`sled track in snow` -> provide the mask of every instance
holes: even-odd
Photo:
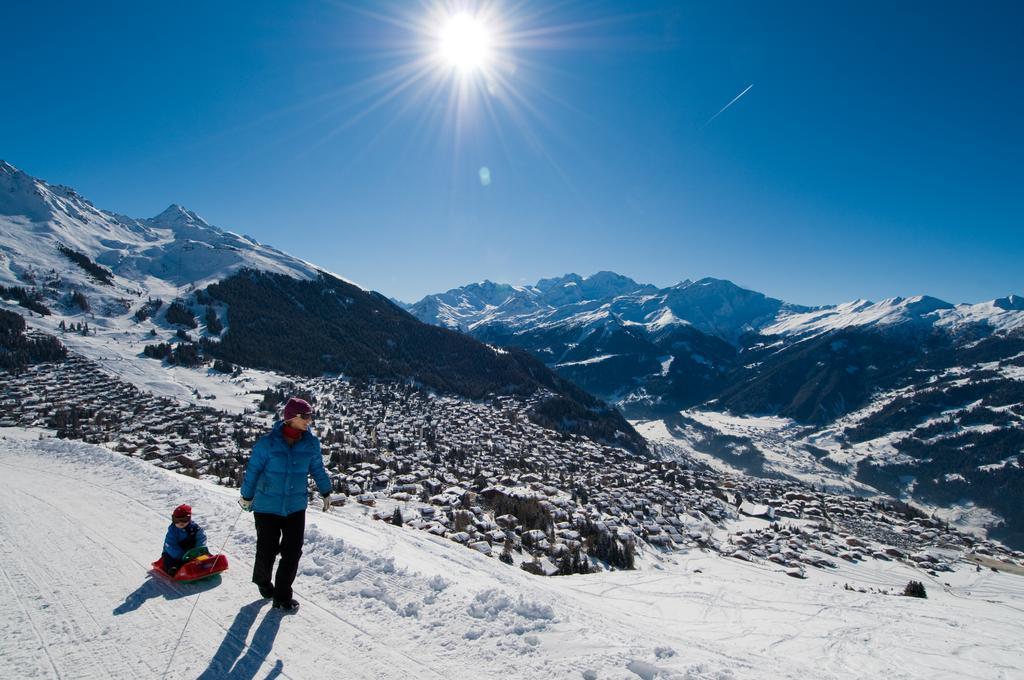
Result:
[[[10,576],[6,568],[0,563],[0,569],[9,588],[12,596],[17,603],[33,631],[35,637],[46,658],[48,664],[56,677],[61,679],[61,675],[49,651],[46,639],[42,634],[32,615],[24,603],[22,597],[18,594],[19,590]]]
[[[376,587],[380,581],[387,584],[390,589],[406,594],[414,594],[413,590],[400,574],[370,571],[362,565],[351,580],[369,587]],[[108,485],[97,483],[83,478],[49,470],[46,473],[58,476],[76,484],[85,484],[107,493],[112,493],[140,506],[155,516],[162,518],[167,514],[150,506],[136,498]],[[346,619],[299,593],[295,593],[296,598],[322,611],[333,619],[365,636],[369,639],[374,638],[370,632]],[[439,678],[444,676],[409,654],[395,650],[391,650],[387,653],[400,655],[413,664]],[[122,551],[115,541],[107,537],[100,535],[103,540],[140,566],[145,571],[149,571],[150,565],[142,563]],[[236,555],[232,555],[232,566],[241,565],[251,570],[253,563]],[[396,542],[394,536],[385,533],[385,553],[392,552]],[[25,471],[36,471],[32,467],[12,464],[7,462],[0,462],[0,466]],[[59,508],[39,497],[32,495],[33,499],[67,515]],[[237,529],[232,533],[231,538],[248,535],[241,529]],[[167,585],[184,596],[188,595],[168,580]],[[210,619],[226,632],[229,632],[222,624]],[[200,614],[206,615],[200,608]]]
[[[24,528],[20,539],[16,529],[25,527],[32,533],[31,542],[41,549],[35,559],[25,559],[25,553],[14,548],[5,540],[3,572],[21,606],[27,609],[25,598],[36,601],[35,615],[30,611],[25,614],[42,646],[43,651],[56,677],[115,677],[119,674],[110,666],[111,660],[121,658],[118,641],[107,636],[108,629],[97,620],[90,607],[76,591],[93,588],[87,579],[96,577],[97,571],[83,570],[77,581],[56,566],[62,549],[74,545],[76,558],[82,559],[82,564],[104,564],[103,558],[110,553],[92,538],[75,541],[74,537],[51,526],[49,531],[34,531],[32,519],[22,503],[11,502],[20,495],[36,500],[35,496],[19,489],[5,495],[4,517],[18,520],[5,534],[20,543],[25,543]],[[84,668],[91,675],[81,676]]]
[[[94,536],[98,536],[100,540],[89,539],[98,546],[102,544],[111,547],[139,567],[139,573],[149,573],[151,569],[150,565],[141,562],[125,551],[112,539],[95,530],[87,531]],[[203,592],[191,593],[182,589],[172,582],[164,580],[158,580],[158,589],[174,591],[182,600],[194,595],[197,601]],[[251,648],[245,639],[235,636],[217,620],[201,609],[197,608],[196,611],[217,627],[227,636],[232,637],[247,650]],[[23,490],[14,490],[18,493],[26,496],[60,513],[66,518],[73,521],[74,517],[55,505],[35,495]],[[278,675],[293,680],[288,674],[278,670]],[[115,647],[111,645],[111,652],[115,659],[117,655]],[[197,652],[193,644],[189,644],[193,652]],[[175,654],[177,650],[169,650],[169,655]],[[159,579],[159,577],[150,575],[151,579]],[[86,645],[82,647],[92,650],[90,646]],[[157,621],[164,622],[158,616]],[[114,674],[109,674],[105,677],[112,677]]]
[[[140,561],[121,548],[117,542],[96,529],[79,524],[74,516],[44,498],[22,489],[11,489],[15,493],[26,497],[63,516],[67,524],[81,530],[88,541],[100,549],[94,552],[107,556],[112,550],[123,556],[124,560],[116,560],[122,566],[126,559],[136,567],[132,572],[145,574],[150,571],[151,566]],[[109,654],[105,655],[95,651],[93,647],[95,640],[90,640],[90,644],[78,646],[83,650],[87,650],[93,658],[93,667],[103,668],[104,672],[102,677],[117,677],[117,673],[109,670],[99,659],[106,658],[118,658],[119,654],[116,646],[112,641],[109,645]],[[194,595],[197,599],[203,592],[191,593],[178,587],[170,581],[153,581],[155,591],[171,591],[182,600]],[[225,636],[230,637],[245,650],[249,652],[250,646],[245,639],[233,635],[231,631],[199,607],[197,611],[210,623],[220,629]],[[56,665],[48,648],[46,637],[41,633],[32,618],[28,617],[58,678],[63,677]],[[130,498],[114,489],[78,478],[73,478],[76,483],[85,483],[96,488]],[[164,618],[155,614],[152,607],[145,607],[149,616],[155,623],[166,625]],[[187,642],[182,650],[195,654],[201,653],[192,642]],[[159,677],[163,667],[162,663],[147,669],[154,677]],[[16,466],[5,463],[0,463],[2,467],[12,468],[31,469],[23,466]],[[277,674],[290,680],[295,679],[278,668]],[[83,610],[95,622],[87,607],[83,605]],[[143,503],[136,501],[145,508],[154,510]],[[81,587],[81,584],[71,584],[70,587]],[[49,569],[47,573],[56,574],[55,570]],[[153,580],[159,577],[150,576]],[[9,577],[4,569],[5,577]],[[169,648],[166,653],[172,653]],[[264,665],[270,662],[266,659]],[[54,554],[60,553],[55,550]]]
[[[356,633],[363,640],[339,638],[329,634],[325,636],[353,657],[360,657],[361,670],[369,670],[369,674],[360,677],[377,677],[402,668],[418,677],[431,677],[440,678],[445,676],[422,661],[403,651],[379,646],[373,633],[335,613],[311,599],[296,592],[296,597],[308,606],[307,611],[317,610],[335,622]],[[128,561],[138,567],[138,573],[148,573],[151,567],[121,548],[118,542],[94,527],[79,525],[84,535],[89,537],[91,542],[102,547],[101,553],[118,552],[123,558],[117,562]],[[164,513],[141,501],[110,486],[48,469],[45,474],[56,476],[78,485],[85,484],[106,494],[114,494],[141,507],[156,517],[163,517]],[[411,593],[411,589],[398,574],[367,572],[364,564],[353,579],[370,587],[384,582],[397,591]],[[254,650],[244,638],[234,635],[230,629],[199,606],[196,611],[205,621],[219,629],[224,636],[232,638],[242,653],[259,655],[263,649]],[[63,517],[68,524],[77,526],[76,517],[57,505],[40,496],[22,489],[13,490]],[[201,593],[191,593],[168,581],[161,580],[156,588],[173,592],[179,600],[193,596],[198,598]],[[23,472],[38,473],[37,468],[0,461],[0,467]],[[232,566],[244,571],[252,568],[252,562],[235,555],[232,559]],[[179,654],[198,653],[193,644],[183,640]],[[293,678],[280,667],[274,667],[271,672],[285,678]],[[231,537],[240,537],[246,535],[243,530],[236,530]],[[271,658],[263,660],[263,665],[273,665]],[[282,616],[276,612],[269,612],[267,616]],[[157,678],[161,669],[152,669]],[[42,642],[46,638],[40,633],[36,633]],[[56,669],[57,677],[63,677]]]
[[[17,595],[0,598],[0,649],[4,658],[3,677],[97,680],[161,677],[190,608],[203,593],[171,666],[171,679],[308,678],[330,668],[351,679],[466,677],[606,677],[779,678],[885,676],[897,678],[1014,677],[1022,652],[1012,642],[1024,588],[1000,573],[961,578],[926,602],[845,592],[843,572],[813,571],[821,578],[793,582],[772,566],[696,554],[695,564],[655,560],[652,571],[538,580],[427,534],[376,522],[354,507],[325,515],[310,509],[306,548],[297,582],[302,609],[296,617],[273,615],[247,579],[255,546],[251,518],[243,517],[236,530],[229,530],[238,513],[235,490],[176,475],[139,460],[80,443],[27,440],[19,433],[0,449],[0,591]],[[215,585],[177,584],[145,576],[167,523],[166,511],[183,497],[202,509],[198,517],[218,544],[226,540],[233,571]],[[876,570],[846,563],[853,581],[896,587],[915,575],[905,565]],[[1009,601],[996,608],[985,602],[1003,597]]]

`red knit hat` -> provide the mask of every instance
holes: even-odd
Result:
[[[300,398],[294,397],[289,399],[284,408],[283,415],[283,420],[288,421],[297,416],[312,413],[312,406],[306,401]]]
[[[191,517],[192,511],[192,507],[186,504],[181,504],[173,510],[172,514],[172,518]]]

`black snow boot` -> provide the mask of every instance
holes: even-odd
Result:
[[[293,613],[297,611],[299,607],[299,603],[296,599],[291,599],[286,601],[275,600],[273,604],[273,608],[281,610],[284,613]]]

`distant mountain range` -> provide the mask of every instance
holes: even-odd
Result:
[[[485,281],[430,296],[406,307],[421,320],[463,332],[497,346],[523,348],[567,378],[623,409],[646,434],[686,452],[709,456],[725,466],[757,474],[792,476],[823,484],[871,487],[943,506],[977,504],[994,509],[1007,521],[1003,534],[1024,542],[1024,513],[1019,506],[1024,479],[1024,298],[1014,295],[978,304],[952,304],[926,296],[811,307],[790,304],[711,277],[661,289],[609,271],[587,277],[571,274],[522,287]]]
[[[137,219],[101,210],[71,188],[45,183],[0,160],[0,305],[73,323],[86,323],[107,333],[109,342],[119,342],[131,332],[147,331],[153,339],[145,355],[192,367],[217,358],[222,366],[239,365],[297,375],[339,374],[357,380],[400,380],[475,399],[510,394],[535,396],[539,402],[532,416],[542,424],[644,452],[646,443],[620,414],[524,352],[500,350],[456,332],[421,323],[378,293],[367,291],[323,269],[244,236],[216,228],[188,209],[174,204],[155,218]]]
[[[965,329],[1003,331],[1024,327],[1024,298],[1014,295],[978,304],[952,304],[927,296],[889,298],[878,303],[862,300],[836,305],[813,307],[791,304],[740,287],[727,280],[707,278],[696,281],[685,280],[666,289],[638,282],[613,272],[603,271],[585,278],[575,274],[541,280],[533,286],[516,286],[485,281],[427,296],[406,308],[423,321],[473,334],[488,326],[498,326],[521,333],[553,328],[592,328],[608,321],[639,329],[649,334],[659,334],[672,327],[691,326],[703,334],[715,336],[738,346],[738,340],[747,333],[800,337],[851,327],[893,327],[909,324],[962,333]]]
[[[874,389],[886,386],[898,376],[890,375],[895,363],[907,369],[926,352],[962,347],[981,340],[1014,337],[1024,329],[1024,298],[1014,295],[983,303],[954,305],[931,297],[892,298],[876,303],[864,300],[824,307],[808,307],[787,303],[723,280],[705,278],[660,289],[612,272],[600,272],[587,278],[574,274],[539,281],[535,286],[513,286],[485,281],[427,297],[405,308],[424,322],[462,331],[484,341],[507,347],[521,347],[584,387],[638,414],[678,410],[711,401],[748,412],[782,414],[807,423],[823,424],[864,404]],[[801,376],[779,374],[799,354]],[[813,368],[837,368],[848,375],[825,379]],[[839,338],[827,341],[827,357],[814,350],[825,336]],[[845,352],[843,338],[857,340],[857,352]],[[775,386],[766,390],[765,379]]]

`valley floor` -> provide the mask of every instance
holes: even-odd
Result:
[[[1017,640],[1024,620],[1024,578],[962,563],[939,581],[899,563],[842,564],[836,571],[809,570],[807,580],[793,580],[771,566],[750,564],[699,551],[671,556],[645,554],[639,571],[552,578],[535,577],[446,540],[369,519],[367,507],[351,505],[326,514],[311,509],[307,516],[307,539],[295,590],[302,606],[294,617],[274,613],[249,581],[255,544],[252,515],[238,513],[236,491],[180,476],[96,446],[49,439],[44,431],[0,430],[0,654],[5,678],[628,678],[1020,678],[1024,654]],[[209,534],[212,551],[227,553],[232,567],[217,581],[187,585],[172,584],[147,572],[158,555],[171,507],[188,501]],[[897,597],[881,591],[900,591],[909,579],[923,580],[929,592],[926,600]]]

